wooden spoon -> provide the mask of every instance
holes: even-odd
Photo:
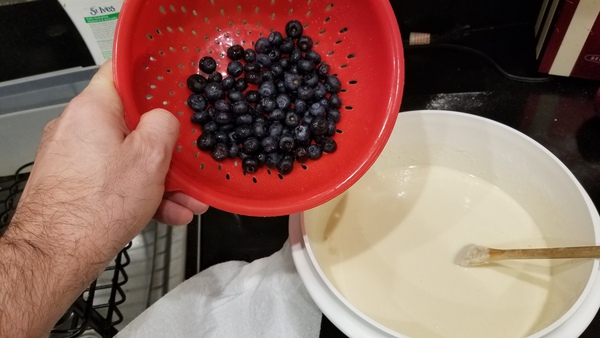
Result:
[[[468,245],[460,251],[456,258],[456,263],[461,266],[468,267],[487,264],[495,261],[515,259],[554,259],[577,258],[600,258],[600,246],[561,247],[553,248],[510,249],[497,249],[474,245]]]

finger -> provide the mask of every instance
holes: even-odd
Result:
[[[184,193],[180,192],[166,192],[164,198],[180,205],[192,211],[196,215],[202,214],[208,210],[209,206],[199,201]]]
[[[189,209],[169,200],[163,200],[161,203],[153,218],[162,223],[170,225],[185,225],[190,223],[193,219],[194,213]]]

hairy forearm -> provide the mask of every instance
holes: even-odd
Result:
[[[30,195],[21,202],[13,219],[0,241],[0,337],[42,337],[47,335],[51,329],[74,301],[83,291],[104,269],[114,254],[105,247],[101,250],[97,245],[98,238],[92,238],[87,230],[94,225],[89,222],[95,218],[86,220],[71,211],[85,207],[73,201],[55,201],[50,197],[38,193]]]

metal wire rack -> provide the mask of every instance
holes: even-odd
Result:
[[[114,327],[123,321],[123,315],[118,307],[125,302],[126,296],[123,287],[127,282],[129,278],[124,268],[131,262],[127,251],[131,246],[130,242],[116,257],[97,280],[92,283],[76,300],[55,326],[51,333],[50,337],[55,338],[78,337],[92,330],[102,337],[113,337],[119,331]],[[29,171],[33,163],[28,163],[19,168],[14,175],[0,177],[0,237],[8,226],[13,215],[26,182],[29,176]]]

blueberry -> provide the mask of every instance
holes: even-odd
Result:
[[[302,36],[303,28],[302,24],[299,21],[295,20],[291,20],[286,24],[285,29],[286,34],[288,37],[296,39]]]
[[[282,67],[285,70],[289,69],[289,68],[291,65],[291,58],[290,60],[289,56],[285,56],[287,57],[282,57],[279,62],[279,63]]]
[[[261,82],[264,82],[269,81],[274,82],[274,81],[276,78],[273,72],[269,70],[265,69],[260,72]]]
[[[216,139],[213,133],[208,132],[204,132],[198,137],[197,142],[197,147],[201,150],[205,151],[209,151],[213,149],[216,143]]]
[[[234,89],[241,92],[245,91],[248,87],[248,82],[243,78],[238,78],[235,83],[234,85]]]
[[[239,60],[243,58],[245,54],[244,48],[238,44],[234,44],[236,45],[233,45],[227,49],[227,55],[230,59],[235,60]]]
[[[305,84],[311,87],[315,87],[319,81],[319,79],[316,73],[314,71],[304,75],[303,80],[304,84]]]
[[[307,52],[312,49],[313,45],[313,41],[310,37],[303,35],[299,37],[297,41],[297,45],[300,50],[304,52]]]
[[[259,73],[261,69],[261,67],[259,64],[255,63],[248,63],[244,66],[244,70],[247,72],[254,72]]]
[[[342,101],[338,94],[336,93],[332,93],[328,99],[329,107],[332,108],[340,108],[342,105]]]
[[[246,101],[247,101],[251,103],[255,103],[259,102],[260,98],[258,91],[252,90],[248,90],[250,91],[246,92],[245,97]]]
[[[288,73],[293,74],[299,74],[299,73],[298,69],[297,64],[293,64],[289,67],[288,72]]]
[[[286,110],[290,108],[291,104],[291,100],[290,96],[284,93],[281,93],[277,95],[276,100],[277,107],[283,110]]]
[[[244,95],[241,91],[235,90],[229,90],[227,94],[228,99],[233,103],[241,101],[245,100],[244,99]]]
[[[219,128],[218,124],[213,120],[207,122],[203,125],[202,126],[202,131],[206,133],[212,133],[216,132]]]
[[[226,111],[221,111],[217,112],[214,118],[214,121],[219,124],[222,125],[228,124],[232,122],[233,121],[233,117],[231,113]]]
[[[307,148],[308,158],[312,160],[316,160],[320,158],[322,155],[322,149],[320,145],[316,144],[312,144]]]
[[[187,85],[190,90],[195,93],[199,94],[203,93],[204,87],[206,86],[207,80],[203,75],[197,74],[193,74],[188,77],[187,81]]]
[[[302,55],[302,51],[298,49],[294,49],[290,55],[290,62],[293,64],[297,64],[303,58]]]
[[[314,118],[314,116],[309,114],[305,114],[302,118],[301,124],[302,123],[306,125],[310,125],[310,124]]]
[[[229,142],[229,138],[226,132],[222,130],[219,130],[214,133],[217,144],[219,143],[228,144]]]
[[[252,134],[252,130],[251,126],[247,125],[241,125],[235,128],[235,137],[237,141],[242,141],[251,136]]]
[[[276,108],[270,112],[268,116],[271,121],[284,121],[285,117],[286,117],[286,113],[282,110],[278,108]]]
[[[234,102],[231,106],[231,111],[235,114],[239,115],[241,114],[245,114],[249,112],[249,105],[247,102],[243,101],[236,101],[238,102]]]
[[[257,160],[259,168],[264,166],[266,164],[267,154],[266,154],[263,152],[258,152],[260,153],[256,154],[255,159]]]
[[[283,67],[280,63],[273,63],[269,69],[273,74],[275,77],[276,78],[282,78],[284,74],[285,71]]]
[[[244,60],[248,63],[252,63],[256,61],[256,53],[254,50],[250,49],[246,49],[244,52],[243,56]]]
[[[216,143],[216,144],[212,150],[211,153],[212,158],[216,160],[217,161],[222,161],[228,158],[229,154],[229,150],[227,146],[223,143]]]
[[[314,89],[314,95],[315,99],[320,99],[326,96],[328,92],[325,85],[321,82],[317,84]]]
[[[255,120],[253,126],[252,124],[253,134],[254,136],[261,140],[267,135],[267,131],[266,126],[264,122],[257,121]]]
[[[313,119],[310,123],[309,127],[312,135],[315,136],[320,136],[326,133],[327,132],[328,124],[326,118],[323,116],[317,116],[313,118]]]
[[[231,106],[230,102],[224,99],[219,99],[215,101],[213,105],[218,111],[229,111],[231,107]]]
[[[293,170],[294,165],[293,156],[290,160],[285,158],[280,161],[277,166],[277,168],[278,172],[282,175],[286,175],[292,172]]]
[[[284,83],[285,87],[291,92],[294,92],[298,90],[302,84],[302,79],[301,75],[288,73],[284,75]]]
[[[294,150],[294,154],[296,161],[300,163],[304,163],[308,161],[309,157],[308,156],[308,152],[306,148],[304,147],[296,147]]]
[[[337,144],[335,140],[334,139],[329,137],[325,137],[322,142],[322,148],[323,152],[327,153],[331,153],[335,152],[337,148]]]
[[[287,90],[285,86],[285,82],[282,80],[277,80],[275,83],[276,88],[278,93],[282,93],[282,94],[287,92]]]
[[[293,128],[299,125],[300,119],[296,113],[292,112],[288,112],[285,117],[284,123],[286,127],[291,128]]]
[[[207,101],[205,97],[199,94],[193,93],[188,98],[187,103],[190,108],[196,112],[204,111],[207,107]]]
[[[284,128],[282,124],[278,121],[276,121],[272,123],[271,124],[268,128],[268,135],[272,137],[277,140],[279,139],[282,133]]]
[[[293,39],[288,37],[288,38],[285,39],[279,47],[280,51],[285,54],[288,54],[292,52],[295,47],[295,43]]]
[[[227,71],[231,76],[236,77],[240,76],[244,70],[244,67],[240,61],[234,60],[229,63],[227,67]]]
[[[250,114],[239,114],[235,119],[236,124],[241,125],[245,125],[245,124],[249,125],[253,123],[254,121],[254,117]],[[253,130],[254,132],[254,128],[253,126]]]
[[[313,50],[310,50],[306,52],[304,58],[312,62],[317,65],[321,63],[322,59],[319,53]]]
[[[216,111],[216,109],[212,105],[208,107],[207,110],[208,113],[210,118],[213,119],[215,115]]]
[[[246,72],[244,77],[247,83],[252,84],[260,84],[261,82],[261,78],[259,73],[255,72]]]
[[[272,81],[267,81],[262,83],[259,87],[259,92],[263,97],[267,97],[275,95],[277,92],[275,85]]]
[[[250,154],[254,154],[259,151],[260,147],[260,143],[258,139],[252,136],[251,136],[247,138],[242,142],[242,149],[245,153]]]
[[[273,49],[267,53],[272,63],[278,62],[281,58],[281,52],[277,49]]]
[[[210,120],[210,117],[207,111],[205,109],[204,111],[196,112],[193,113],[191,118],[191,122],[195,124],[201,125],[205,123]]]
[[[263,68],[267,68],[270,67],[272,62],[271,59],[268,54],[260,53],[256,56],[256,62],[259,66]]]
[[[229,145],[229,157],[233,159],[238,157],[239,150],[239,146],[237,144],[233,143]]]
[[[284,38],[282,34],[278,31],[274,31],[269,34],[268,39],[270,45],[275,46],[279,46],[284,42]]]
[[[320,98],[320,99],[315,102],[317,102],[323,106],[327,110],[329,107],[329,102],[327,98],[325,97],[324,97]]]
[[[309,108],[309,112],[311,115],[318,116],[322,116],[324,115],[326,111],[325,107],[321,104],[317,102],[314,102]]]
[[[339,110],[335,108],[332,108],[328,110],[326,114],[327,119],[336,123],[340,121],[341,119],[341,114]]]
[[[275,138],[271,136],[267,136],[261,139],[261,146],[263,150],[264,151],[268,153],[275,152],[278,148],[278,144]]]
[[[295,143],[294,139],[292,136],[286,135],[287,136],[282,136],[279,141],[279,147],[280,151],[284,153],[288,153],[292,151],[294,149]]]
[[[306,85],[302,85],[298,90],[297,95],[298,99],[305,101],[309,101],[313,99],[314,97],[315,90],[311,87]]]
[[[262,53],[265,54],[269,52],[271,50],[271,46],[267,38],[263,37],[260,37],[256,42],[254,46],[254,49],[258,55]]]
[[[216,62],[213,58],[209,56],[205,56],[200,59],[199,63],[199,67],[201,71],[207,74],[209,74],[213,73],[216,69]]]
[[[329,93],[338,93],[341,89],[341,82],[338,78],[337,76],[331,75],[326,78],[325,85],[326,88]]]
[[[329,76],[330,67],[329,65],[325,63],[321,63],[317,68],[317,75],[318,75],[320,79],[324,80],[325,79]]]
[[[235,77],[233,76],[228,76],[222,80],[221,84],[223,89],[227,91],[228,90],[232,89],[235,83]]]
[[[207,79],[209,83],[210,82],[215,82],[219,83],[222,82],[223,78],[222,74],[216,71],[215,71],[211,73],[210,73]]]
[[[244,173],[254,173],[258,170],[259,166],[259,164],[256,158],[250,157],[246,157],[242,162],[242,166]]]
[[[330,137],[334,136],[337,130],[337,127],[336,122],[332,121],[333,120],[328,120],[327,131],[325,134],[325,136],[329,136]]]
[[[315,66],[314,62],[304,59],[302,59],[298,61],[297,65],[299,73],[303,74],[307,74],[315,70]]]
[[[302,115],[306,112],[308,111],[308,105],[305,100],[300,99],[296,99],[294,103],[294,109],[297,114],[301,114]]]
[[[283,156],[277,152],[271,152],[267,154],[266,165],[271,168],[276,168],[283,158]]]
[[[276,109],[277,105],[274,97],[263,97],[260,102],[262,111],[268,113]]]
[[[311,140],[311,135],[310,130],[308,126],[304,124],[301,124],[294,128],[294,136],[296,140],[300,143],[304,143]]]

